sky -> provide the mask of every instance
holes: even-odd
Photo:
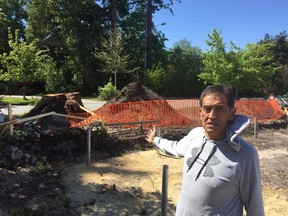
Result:
[[[181,3],[175,1],[172,7],[174,14],[173,16],[169,10],[162,9],[153,15],[153,21],[158,31],[162,32],[168,40],[164,43],[167,49],[173,48],[174,44],[179,41],[185,39],[189,41],[191,45],[199,48],[203,51],[209,49],[205,42],[208,38],[208,34],[212,34],[213,28],[220,32],[224,42],[229,50],[230,41],[241,48],[245,48],[248,43],[256,43],[265,37],[266,32],[273,37],[284,31],[288,31],[288,0],[241,0],[237,1],[233,0],[182,0]],[[166,23],[165,26],[160,24]]]

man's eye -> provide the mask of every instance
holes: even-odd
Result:
[[[211,107],[204,107],[204,111],[207,113],[210,113],[212,109]]]
[[[222,112],[223,111],[223,107],[217,107],[216,110],[218,112]]]

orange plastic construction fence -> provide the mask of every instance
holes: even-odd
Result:
[[[284,117],[285,116],[285,112],[280,106],[277,100],[273,99],[268,100],[258,99],[253,100],[249,99],[245,100],[240,100],[236,102],[235,106],[238,114],[243,114],[249,116],[252,121],[254,121],[254,118],[257,118],[257,121],[262,122],[272,121],[280,119]]]
[[[124,124],[128,127],[137,127],[141,124],[144,126],[148,126],[152,124],[161,127],[168,127],[173,126],[177,127],[194,126],[199,125],[199,118],[195,111],[199,108],[199,100],[151,100],[150,101],[128,102],[124,103],[110,104],[104,106],[92,112],[92,114],[84,113],[81,114],[77,113],[70,113],[68,115],[85,117],[85,121],[77,119],[69,118],[72,127],[78,127],[85,126],[91,124],[95,121],[102,121],[106,125],[122,125]]]
[[[72,127],[81,127],[89,125],[96,121],[102,121],[104,125],[110,126],[125,125],[125,127],[137,127],[141,124],[145,127],[153,125],[160,127],[194,127],[200,125],[199,112],[200,105],[198,99],[192,99],[188,100],[156,100],[110,104],[104,106],[90,113],[70,113],[71,116],[82,116],[86,120],[82,120],[71,118],[69,118]],[[285,113],[278,104],[278,102],[274,100],[250,100],[238,100],[235,105],[238,114],[243,114],[248,116],[253,120],[256,116],[258,121],[266,121],[279,119],[283,117]]]

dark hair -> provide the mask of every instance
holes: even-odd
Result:
[[[234,108],[235,99],[235,95],[233,89],[229,86],[222,84],[213,84],[215,85],[208,86],[202,93],[200,97],[200,105],[202,108],[203,102],[203,98],[208,95],[216,93],[224,94],[226,96],[228,105],[230,109],[233,108]]]

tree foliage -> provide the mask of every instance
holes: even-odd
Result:
[[[63,73],[65,82],[62,86],[74,86],[74,89],[80,90],[84,92],[97,88],[97,82],[99,86],[100,75],[97,77],[95,68],[99,68],[99,63],[95,61],[92,53],[95,49],[94,45],[100,44],[99,39],[107,22],[102,14],[102,8],[92,0],[66,0],[62,1],[52,0],[47,1],[37,0],[31,0],[29,7],[28,28],[27,35],[28,41],[36,40],[38,41],[37,46],[40,49],[49,49],[49,54],[54,60],[57,66]]]
[[[13,0],[0,0],[0,36],[1,34],[0,41],[0,54],[7,53],[9,53],[10,49],[9,46],[8,29],[14,34],[17,29],[18,36],[17,34],[18,39],[24,40],[25,38],[25,21],[27,18],[27,13],[26,8],[25,10],[27,4],[25,0],[21,0],[17,1]],[[0,67],[1,69],[1,64]]]
[[[35,80],[39,78],[41,74],[39,70],[42,66],[41,65],[45,60],[48,56],[45,51],[41,51],[37,49],[34,43],[27,44],[26,42],[20,42],[17,36],[15,40],[10,32],[9,37],[9,43],[11,51],[10,50],[9,54],[5,53],[1,55],[1,61],[7,71],[2,70],[1,73],[0,79],[6,81],[17,81],[15,82]]]
[[[159,93],[163,92],[163,91],[165,87],[165,82],[166,78],[165,75],[165,71],[163,67],[160,66],[162,65],[154,65],[152,69],[148,69],[145,78],[145,82],[147,86],[148,87],[154,91]]]
[[[220,33],[215,30],[214,29],[212,35],[208,35],[207,45],[210,46],[210,50],[205,53],[203,62],[204,64],[204,71],[198,76],[207,83],[224,83],[233,86],[237,91],[247,91],[251,90],[257,92],[264,92],[263,86],[267,85],[267,81],[271,78],[275,72],[276,68],[271,62],[272,58],[268,50],[274,45],[272,43],[260,44],[247,44],[246,48],[242,50],[231,43],[230,50],[228,53],[226,50],[226,45],[224,44]]]
[[[208,35],[208,39],[205,43],[211,48],[204,55],[204,61],[203,59],[204,67],[204,72],[203,72],[198,76],[202,79],[205,80],[205,83],[227,83],[231,82],[231,79],[233,75],[233,59],[228,58],[233,56],[233,51],[231,51],[230,56],[226,51],[226,44],[223,43],[223,38],[221,37],[221,33],[217,32],[214,28],[212,35]]]
[[[277,94],[287,94],[288,92],[288,36],[286,31],[284,31],[273,37],[267,34],[264,39],[258,43],[274,43],[275,45],[270,48],[270,52],[273,58],[272,63],[276,65],[277,69],[275,73],[271,79],[270,79],[267,87],[269,87],[269,92],[267,93],[273,92]]]
[[[197,97],[207,84],[220,82],[230,84],[243,94],[247,93],[272,92],[280,94],[288,91],[288,65],[287,60],[288,46],[287,35],[285,31],[273,37],[267,34],[263,40],[255,44],[248,44],[242,50],[231,42],[229,51],[224,43],[220,33],[215,30],[208,37],[207,44],[211,48],[204,53],[185,39],[176,43],[172,50],[165,50],[165,35],[156,29],[159,24],[153,22],[153,15],[160,10],[170,10],[173,14],[173,4],[181,0],[147,0],[143,1],[125,0],[105,0],[101,1],[87,0],[18,0],[0,0],[0,52],[1,58],[0,67],[2,80],[25,80],[40,79],[45,82],[47,92],[66,91],[79,91],[84,95],[93,95],[99,91],[98,86],[104,86],[114,73],[114,84],[120,89],[130,82],[140,78],[142,82],[164,96],[177,97]],[[122,32],[116,36],[111,33],[116,31]],[[12,29],[9,36],[7,28]],[[144,53],[148,54],[146,63]]]
[[[113,85],[111,81],[110,81],[103,87],[100,86],[98,87],[99,91],[99,98],[103,100],[109,100],[116,96],[120,92],[115,88],[117,87]]]
[[[24,41],[21,42],[17,36],[17,31],[15,32],[16,37],[14,39],[11,33],[9,35],[9,44],[11,51],[8,53],[0,54],[0,60],[5,69],[6,70],[2,69],[0,75],[0,80],[8,82],[20,82],[40,80],[46,81],[46,91],[52,91],[59,90],[56,86],[61,81],[61,77],[60,72],[56,70],[55,65],[52,58],[48,55],[47,50],[39,50],[36,46],[34,42],[28,43]]]
[[[50,55],[56,63],[57,67],[63,71],[66,81],[65,85],[69,84],[77,88],[83,92],[92,92],[97,90],[97,86],[104,83],[110,76],[103,72],[103,61],[99,59],[94,58],[95,49],[98,53],[103,47],[101,43],[103,38],[107,39],[112,31],[112,26],[116,26],[121,29],[121,35],[133,35],[125,45],[125,50],[131,57],[127,63],[130,69],[143,66],[145,27],[145,1],[138,1],[120,0],[116,1],[70,0],[59,1],[55,0],[44,1],[40,0],[31,0],[29,7],[28,29],[27,36],[29,40],[38,40],[37,46],[41,49],[48,49]],[[131,74],[125,74],[119,78],[119,86],[125,85],[136,77]],[[154,12],[164,7],[168,4],[158,0],[153,0],[153,6],[152,11]],[[111,10],[115,11],[115,5],[117,12],[117,20],[115,25],[115,15],[111,17]],[[150,55],[158,54],[154,59],[162,59],[157,50]],[[155,38],[155,44],[158,44],[158,34]]]
[[[115,30],[115,31],[111,33],[108,39],[106,39],[102,38],[101,42],[102,46],[101,45],[100,49],[95,51],[95,57],[101,61],[101,67],[100,71],[106,73],[110,74],[114,74],[114,84],[117,89],[117,74],[120,73],[131,73],[135,72],[138,68],[134,68],[130,69],[129,66],[129,62],[131,57],[127,54],[125,52],[125,44],[127,39],[129,39],[127,36],[126,38],[121,35],[119,31]]]
[[[239,68],[237,72],[237,80],[236,78],[233,84],[239,90],[253,90],[254,92],[267,93],[267,88],[271,79],[275,73],[277,68],[272,61],[272,57],[269,51],[274,45],[273,43],[268,43],[264,44],[247,44],[245,50],[239,50],[236,56],[236,60],[238,60],[238,66]]]
[[[194,97],[199,95],[201,91],[203,83],[199,80],[198,75],[201,71],[202,65],[202,53],[199,48],[193,47],[189,41],[184,39],[174,45],[174,47],[169,53],[169,61],[167,71],[167,91],[175,96],[182,97],[189,97],[194,96]]]

